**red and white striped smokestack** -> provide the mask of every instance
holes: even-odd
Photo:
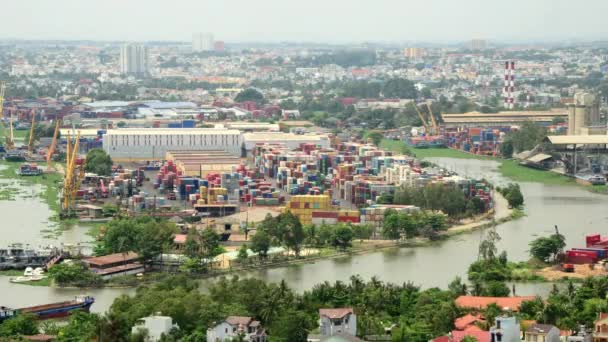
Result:
[[[504,107],[508,109],[509,103],[509,95],[510,79],[509,62],[507,61],[505,62],[504,85],[503,93],[504,99]]]

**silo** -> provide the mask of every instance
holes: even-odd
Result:
[[[570,135],[574,135],[575,133],[575,106],[576,105],[572,104],[568,106],[568,130],[567,134]]]
[[[587,109],[584,105],[582,106],[577,104],[575,107],[575,128],[574,135],[580,135],[581,128],[587,126],[586,121],[587,113]]]

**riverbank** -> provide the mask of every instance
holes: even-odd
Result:
[[[526,167],[521,165],[516,161],[512,159],[504,159],[497,157],[477,155],[453,149],[445,148],[429,148],[421,149],[408,147],[411,152],[415,157],[423,159],[428,158],[447,158],[464,159],[487,160],[495,161],[500,163],[498,170],[502,176],[510,179],[516,182],[524,182],[541,183],[547,185],[577,186],[585,189],[591,192],[601,194],[608,194],[608,186],[581,185],[573,178],[558,173]],[[398,153],[403,152],[403,146],[407,146],[404,142],[384,139],[381,143],[380,146]]]

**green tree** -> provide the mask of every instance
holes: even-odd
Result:
[[[91,341],[96,340],[96,338],[100,329],[101,319],[98,315],[78,311],[72,314],[71,314],[67,325],[60,328],[58,340],[61,341]]]
[[[247,244],[243,244],[238,250],[237,259],[240,263],[244,263],[247,262],[248,258],[248,249]]]
[[[270,237],[264,230],[257,230],[251,239],[251,248],[253,252],[258,253],[261,258],[266,258],[268,254],[267,254],[271,244]]]
[[[385,211],[383,225],[382,235],[386,238],[392,240],[396,240],[400,239],[401,235],[401,230],[399,224],[399,214],[395,211],[390,209]]]
[[[251,101],[255,102],[259,104],[263,103],[265,100],[264,95],[259,91],[253,88],[248,88],[238,93],[235,99],[235,102],[239,102]]]
[[[486,283],[485,282],[482,294],[483,296],[496,297],[505,297],[509,296],[510,292],[510,290],[508,286],[503,282],[497,281],[490,281]]]
[[[365,136],[366,139],[371,139],[374,145],[379,146],[380,143],[383,138],[384,137],[382,133],[378,131],[369,131]]]
[[[353,232],[351,228],[345,225],[339,225],[334,231],[332,242],[332,246],[337,247],[343,250],[351,246],[352,246]]]
[[[306,342],[307,340],[310,325],[308,317],[303,312],[294,310],[289,310],[282,313],[276,321],[272,325],[270,330],[273,341]]]
[[[448,290],[453,293],[454,297],[458,296],[465,295],[467,294],[467,285],[463,282],[461,277],[457,276],[448,286]]]
[[[534,240],[529,244],[530,248],[530,252],[531,256],[540,260],[544,262],[556,261],[559,254],[563,252],[563,250],[566,245],[565,238],[562,234],[556,233],[548,237],[540,237]]]
[[[38,333],[37,319],[35,315],[29,314],[18,314],[15,318],[8,319],[0,324],[0,337],[16,338],[21,335],[34,335]]]
[[[286,247],[293,250],[296,256],[300,255],[301,248],[305,238],[305,233],[301,223],[297,217],[288,211],[280,216],[279,225],[282,226],[282,230],[284,233],[282,240]]]
[[[222,250],[220,248],[220,236],[212,229],[208,228],[201,231],[201,246],[203,250],[203,256],[210,259],[220,254],[221,254]]]
[[[394,78],[387,81],[384,85],[382,89],[382,93],[385,98],[413,99],[417,98],[418,92],[413,82],[406,79],[400,78]]]
[[[98,275],[94,273],[82,262],[78,261],[68,263],[64,262],[53,266],[49,269],[49,277],[61,286],[65,286],[69,285],[83,287],[99,286],[103,281]]]
[[[510,138],[506,138],[500,146],[500,153],[503,157],[507,158],[511,158],[514,152],[514,148],[513,143]]]
[[[111,158],[105,151],[101,149],[96,148],[90,150],[87,154],[85,164],[85,171],[93,173],[103,176],[107,176],[111,175],[113,162]]]
[[[362,240],[368,239],[372,236],[373,232],[373,227],[372,227],[368,224],[357,224],[352,226],[353,236],[354,238]]]
[[[192,229],[188,232],[184,247],[184,254],[191,259],[195,259],[200,257],[202,248],[200,242],[200,237],[195,229]]]

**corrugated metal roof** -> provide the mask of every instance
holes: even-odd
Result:
[[[116,135],[149,135],[153,134],[162,135],[189,135],[193,134],[208,135],[216,135],[223,134],[240,135],[240,131],[236,130],[220,129],[198,128],[153,128],[149,129],[141,128],[135,129],[116,129],[108,130],[106,134],[107,136]]]
[[[608,144],[608,135],[561,135],[559,136],[548,136],[546,139],[553,144],[559,144],[563,145],[574,144]]]
[[[534,156],[527,159],[527,161],[538,163],[548,159],[552,158],[552,156],[546,154],[540,153],[535,155]]]

